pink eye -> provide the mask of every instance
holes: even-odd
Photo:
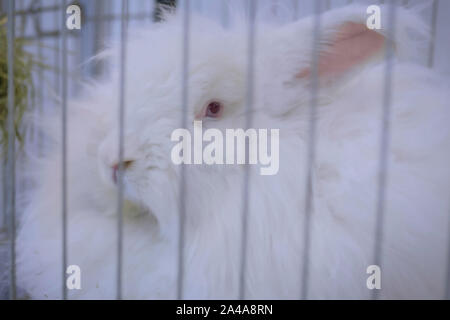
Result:
[[[206,108],[205,117],[215,118],[219,117],[222,113],[222,111],[223,107],[221,103],[216,101],[213,101],[208,104]]]

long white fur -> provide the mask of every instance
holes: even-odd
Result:
[[[390,148],[384,236],[381,297],[386,298],[440,298],[444,292],[450,187],[449,81],[420,66],[407,62],[418,46],[413,35],[423,35],[423,25],[414,14],[401,10],[398,17],[396,44],[398,59],[393,71],[392,139]],[[125,298],[147,299],[176,297],[179,169],[170,161],[170,133],[181,125],[181,15],[176,15],[154,28],[131,32],[128,46],[125,147],[125,158],[137,160],[125,173],[125,194],[123,283]],[[380,144],[384,63],[374,63],[357,68],[351,75],[321,89],[318,116],[317,160],[314,167],[309,298],[368,298],[366,267],[373,263],[377,174]],[[258,166],[251,167],[250,200],[246,285],[247,298],[300,298],[308,115],[310,94],[307,81],[294,78],[300,70],[310,65],[312,34],[312,18],[280,27],[258,25],[256,42],[254,128],[280,128],[280,170],[276,176],[260,176]],[[69,298],[115,298],[116,270],[116,187],[112,179],[111,167],[117,160],[118,73],[115,69],[110,80],[86,85],[85,96],[69,103],[68,161],[68,250],[69,264],[80,265],[82,272],[82,289],[69,291]],[[185,298],[236,298],[238,294],[241,236],[242,165],[192,166],[187,165],[186,220]],[[55,144],[39,162],[31,162],[36,187],[28,195],[17,243],[17,281],[32,298],[61,298],[61,167],[59,118],[55,116],[42,125]],[[189,129],[196,112],[210,99],[223,101],[225,109],[222,120],[204,120],[204,128],[240,128],[244,126],[247,30],[243,21],[226,30],[208,20],[195,17],[192,22],[189,70]],[[323,42],[344,21],[365,22],[365,7],[354,6],[333,11],[323,16]],[[113,48],[107,57],[115,61],[118,48]]]

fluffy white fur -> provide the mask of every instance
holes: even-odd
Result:
[[[382,270],[381,298],[440,298],[444,293],[450,186],[450,136],[449,83],[425,68],[409,63],[408,59],[417,52],[416,34],[424,34],[423,24],[411,13],[399,9],[396,42],[397,61],[393,71],[393,96]],[[181,124],[182,16],[170,16],[167,21],[151,29],[130,32],[127,61],[125,158],[136,160],[125,172],[125,191],[123,283],[125,299],[176,298],[179,170],[170,160],[170,133]],[[382,99],[385,67],[379,58],[320,88],[317,124],[317,153],[313,176],[313,200],[309,298],[368,298],[371,292],[366,287],[366,268],[373,263],[377,177],[380,147]],[[251,166],[247,266],[245,281],[247,298],[300,298],[305,186],[310,90],[308,80],[295,78],[296,74],[310,65],[313,20],[310,18],[279,27],[258,24],[256,42],[254,128],[280,128],[280,169],[276,176],[260,176],[258,166]],[[79,265],[82,271],[82,289],[69,291],[69,298],[115,298],[117,188],[112,179],[112,165],[117,162],[118,68],[114,68],[113,76],[108,81],[86,84],[86,96],[69,103],[68,151],[68,263]],[[185,298],[236,298],[238,294],[241,234],[243,167],[238,165],[215,166],[187,165],[186,172]],[[54,145],[44,158],[31,162],[36,186],[29,195],[17,242],[18,268],[17,281],[32,298],[61,298],[61,180],[60,125],[58,115],[44,125]],[[196,112],[211,100],[221,100],[226,108],[220,120],[204,119],[203,128],[242,128],[245,122],[247,38],[245,23],[241,22],[226,30],[210,21],[195,17],[192,22],[189,69],[189,129]],[[365,7],[349,7],[326,13],[322,19],[324,51],[329,38],[344,21],[365,22]],[[118,47],[107,58],[117,59]]]

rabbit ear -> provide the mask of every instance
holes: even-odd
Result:
[[[382,59],[385,46],[388,41],[393,41],[396,57],[401,60],[414,60],[421,56],[426,45],[429,32],[428,27],[414,10],[407,10],[397,7],[395,11],[395,25],[393,39],[387,39],[389,9],[386,5],[380,7],[380,29],[368,29],[367,22],[370,16],[367,12],[367,7],[357,5],[330,11],[321,15],[321,27],[319,31],[319,54],[317,64],[319,81],[338,78],[366,63]],[[308,41],[301,46],[311,43],[310,38],[313,33],[314,19],[310,18],[304,21],[299,21],[297,25],[293,24],[293,29],[303,29],[309,33],[304,39]],[[312,76],[312,66],[310,62],[297,69],[295,73],[296,78],[307,79]],[[307,48],[309,54],[312,48]]]
[[[385,37],[378,32],[368,29],[365,24],[350,22],[345,22],[337,28],[337,32],[333,35],[331,41],[327,41],[327,44],[320,49],[317,65],[317,72],[319,79],[335,78],[340,76],[351,70],[355,67],[363,64],[380,55],[385,45]],[[311,77],[311,67],[306,67],[295,76],[299,79]]]

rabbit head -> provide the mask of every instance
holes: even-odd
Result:
[[[291,139],[300,132],[300,139],[306,139],[307,124],[312,80],[312,54],[314,46],[314,17],[275,28],[260,23],[256,23],[253,60],[249,60],[248,25],[241,20],[228,30],[201,17],[192,17],[188,37],[187,59],[183,61],[183,20],[181,15],[168,16],[165,22],[149,30],[135,31],[126,48],[125,81],[124,153],[123,157],[125,197],[141,211],[154,213],[163,229],[175,224],[180,177],[180,167],[174,164],[170,156],[174,143],[170,138],[175,129],[182,128],[183,110],[183,63],[187,63],[186,124],[193,136],[193,121],[202,121],[203,130],[214,127],[224,133],[227,128],[245,128],[248,97],[248,63],[253,63],[252,127],[281,129],[281,141]],[[330,104],[333,91],[342,88],[369,63],[376,63],[382,56],[386,40],[384,31],[370,30],[365,25],[367,16],[365,7],[354,6],[324,14],[322,30],[318,37],[317,73],[320,86],[319,97],[322,104]],[[111,89],[111,83],[118,85],[120,74],[115,68],[111,80],[99,91],[109,92],[108,103],[101,101],[94,107],[108,127],[98,146],[98,165],[103,182],[113,191],[117,185],[118,151],[118,91]],[[218,196],[211,185],[239,177],[243,170],[243,165],[187,165],[186,169],[192,197],[199,203],[224,200],[224,196],[234,200],[239,197],[237,193],[220,191]],[[413,43],[401,37],[408,28],[420,29],[422,25],[406,14],[397,30],[398,41],[395,46],[398,53],[409,52]],[[110,51],[109,58],[118,64],[119,47]],[[200,207],[192,212],[203,212]]]

